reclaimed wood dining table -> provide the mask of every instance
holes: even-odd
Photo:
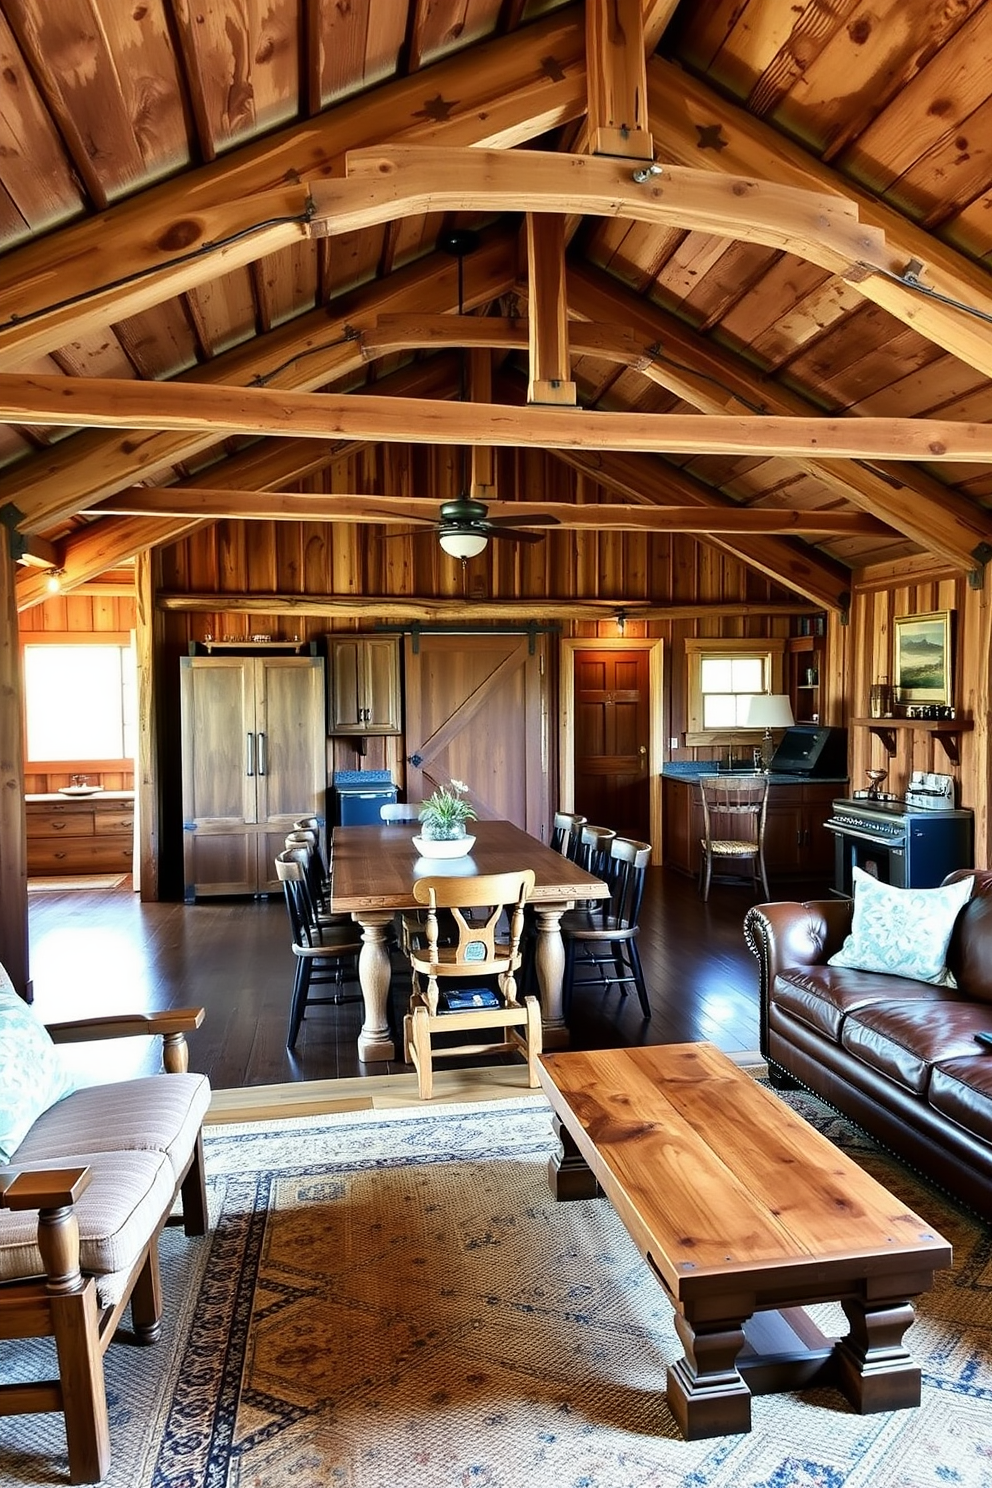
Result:
[[[565,957],[560,928],[561,915],[577,901],[609,897],[608,885],[509,821],[485,820],[471,823],[476,842],[469,856],[456,859],[425,859],[416,852],[411,824],[336,826],[331,839],[331,910],[349,913],[362,928],[362,944],[359,960],[359,979],[364,1001],[364,1020],[358,1043],[358,1056],[364,1063],[394,1059],[395,1046],[388,1020],[388,1003],[392,970],[390,947],[392,925],[398,912],[420,908],[412,893],[415,880],[429,876],[475,876],[533,869],[536,883],[530,899],[537,921],[535,968],[542,1011],[544,1047],[567,1048],[568,1032],[563,1018],[562,989]]]

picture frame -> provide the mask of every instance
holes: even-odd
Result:
[[[902,704],[927,704],[950,705],[952,700],[951,611],[939,611],[927,614],[899,617],[894,620],[894,657],[893,676],[897,703]]]

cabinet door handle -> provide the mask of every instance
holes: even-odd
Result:
[[[259,776],[265,776],[267,772],[266,751],[266,735],[260,731],[257,736],[258,743],[257,747],[258,767],[258,772]]]
[[[253,732],[247,732],[247,750],[246,775],[250,777],[254,775],[255,771],[254,760],[254,746],[255,740]]]

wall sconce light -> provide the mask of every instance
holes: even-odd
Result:
[[[615,621],[618,635],[622,638],[625,634],[626,616],[624,609],[621,609],[616,612]]]
[[[60,593],[62,586],[62,580],[65,572],[64,568],[58,567],[53,567],[49,569],[46,579],[46,587],[49,593],[53,594]]]

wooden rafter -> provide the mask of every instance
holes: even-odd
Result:
[[[593,153],[639,160],[652,160],[654,149],[647,118],[646,61],[642,0],[586,0],[586,46],[589,146]]]
[[[151,547],[174,541],[200,524],[197,518],[166,516],[151,519],[123,516],[104,519],[73,534],[60,546],[61,587],[66,590],[77,588],[105,571]],[[18,610],[26,609],[50,597],[44,571],[28,570],[19,575],[16,584],[16,601]]]
[[[149,189],[93,218],[61,229],[5,255],[0,263],[0,368],[13,369],[77,337],[100,330],[239,264],[255,260],[271,246],[258,235],[222,250],[214,248],[225,213],[242,213],[245,200],[294,181],[340,170],[344,152],[359,145],[403,139],[452,147],[476,145],[508,150],[583,114],[586,100],[582,7],[575,7],[432,66],[429,84],[419,75],[399,80],[225,156],[222,160]],[[452,100],[445,119],[425,115],[424,100],[433,94]],[[111,272],[116,284],[106,288]]]
[[[864,224],[885,234],[892,271],[900,275],[914,261],[922,265],[921,280],[939,294],[979,311],[973,316],[880,274],[869,274],[858,282],[858,292],[992,379],[992,338],[989,334],[992,300],[988,271],[832,170],[802,148],[672,64],[654,56],[647,65],[651,124],[665,160],[728,176],[743,174],[772,175],[777,182],[840,197],[855,203]],[[703,149],[700,142],[706,137],[718,139],[718,148]]]

